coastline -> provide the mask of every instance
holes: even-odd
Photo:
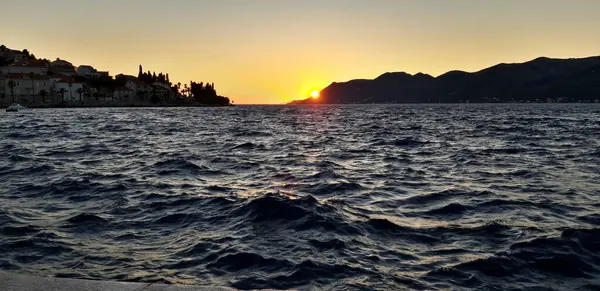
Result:
[[[82,104],[78,103],[66,104],[20,104],[29,109],[49,109],[72,108],[149,108],[172,107],[223,107],[236,106],[233,104],[211,104],[189,103],[161,103],[139,102],[131,103],[133,102],[117,102],[111,103],[101,102],[87,103]],[[5,103],[1,103],[0,106],[4,109],[12,104]]]
[[[64,278],[44,277],[38,277],[0,272],[0,290],[13,291],[55,291],[59,290],[72,291],[237,291],[237,289],[228,287],[216,286],[180,285],[172,285],[152,283],[120,282],[113,281],[89,280]],[[269,289],[268,291],[277,291]]]
[[[145,105],[135,104],[126,104],[124,105],[72,105],[50,106],[31,106],[26,108],[31,109],[57,109],[80,108],[155,108],[178,107],[231,107],[236,105],[231,104],[227,105],[216,105],[202,104],[198,105],[176,104],[149,104]]]

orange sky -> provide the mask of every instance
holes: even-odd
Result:
[[[214,82],[219,93],[230,97],[238,104],[277,104],[308,97],[313,90],[322,88],[334,81],[344,81],[356,78],[373,78],[387,71],[423,72],[438,75],[452,69],[476,70],[501,62],[522,62],[541,56],[558,57],[577,57],[600,55],[600,1],[582,0],[505,0],[499,1],[461,0],[450,1],[434,0],[405,1],[399,0],[303,0],[226,0],[218,1],[190,0],[107,0],[101,1],[83,0],[27,1],[12,1],[0,11],[0,42],[12,48],[27,48],[39,57],[52,58],[60,57],[76,64],[90,64],[101,70],[109,70],[112,75],[123,73],[136,74],[139,63],[147,70],[168,72],[173,82],[190,80]]]

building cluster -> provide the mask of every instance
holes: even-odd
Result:
[[[154,100],[168,100],[179,97],[178,88],[163,82],[146,83],[133,76],[122,74],[111,76],[108,71],[100,71],[89,65],[74,66],[71,62],[57,58],[53,61],[37,59],[26,51],[13,50],[0,45],[0,98],[0,103],[19,103],[25,105],[59,105],[96,104],[121,102],[122,103],[142,103]]]

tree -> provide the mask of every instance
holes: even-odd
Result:
[[[139,66],[138,80],[141,80],[143,76],[143,71],[141,63]]]
[[[159,102],[160,102],[160,98],[159,97],[156,93],[157,93],[156,86],[152,86],[152,93],[151,102],[155,104]]]
[[[35,103],[35,97],[36,93],[35,86],[35,74],[33,73],[29,73],[28,75],[31,81],[32,86],[32,90],[31,94],[32,98],[32,103]]]
[[[46,103],[46,99],[45,98],[48,94],[49,93],[45,90],[43,89],[39,91],[39,94],[42,99],[42,103]]]
[[[145,92],[138,90],[136,93],[138,97],[139,100],[142,101],[144,100]]]
[[[28,58],[30,55],[30,54],[28,50],[27,49],[23,49],[22,53],[26,55]]]
[[[13,103],[17,103],[16,102],[14,91],[14,87],[16,86],[16,82],[15,82],[12,80],[11,79],[8,83],[8,85],[11,91],[11,95],[12,97]]]
[[[6,57],[4,57],[0,56],[0,66],[6,66],[12,63],[12,60],[10,58]]]
[[[67,91],[63,88],[62,87],[59,91],[59,92],[61,95],[61,103],[64,102],[65,98],[65,96],[64,96]]]
[[[78,92],[80,99],[80,103],[83,103],[83,100],[82,95],[84,91],[82,88],[78,88],[76,91],[77,94]]]
[[[73,83],[74,82],[70,81],[68,83],[70,95],[70,101],[73,101],[72,90]]]

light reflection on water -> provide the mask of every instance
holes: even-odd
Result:
[[[353,290],[530,288],[552,286],[559,290],[596,287],[599,275],[599,210],[600,107],[595,105],[521,105],[288,106],[244,106],[218,108],[38,110],[0,117],[0,269],[14,272],[82,278],[227,285],[242,289],[271,288],[310,290]]]

